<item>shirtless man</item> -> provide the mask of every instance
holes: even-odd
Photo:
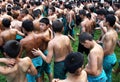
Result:
[[[68,35],[68,32],[73,38],[74,36],[74,29],[73,29],[75,25],[75,19],[76,21],[75,14],[75,13],[72,9],[72,7],[69,3],[67,6],[67,11],[66,15],[67,25],[65,29],[65,35]]]
[[[28,10],[26,9],[22,9],[20,12],[19,17],[18,15],[18,20],[21,21],[28,20],[26,19],[31,20],[33,21],[33,17],[30,15]]]
[[[79,52],[73,52],[75,53],[70,53],[65,59],[65,66],[67,73],[68,71],[67,78],[63,80],[55,79],[53,79],[52,82],[88,82],[87,79],[87,74],[85,70],[83,70],[84,58],[83,54],[82,54]],[[73,63],[71,63],[72,60]]]
[[[36,75],[37,73],[37,71],[33,65],[31,59],[28,57],[23,58],[19,58],[19,55],[21,54],[19,54],[21,50],[21,46],[20,43],[15,40],[9,40],[11,41],[7,41],[4,46],[4,56],[5,54],[6,58],[0,58],[0,62],[7,64],[5,66],[1,66],[0,64],[0,74],[5,75],[7,80],[7,82],[27,82],[26,75],[26,73],[31,73],[29,74]]]
[[[21,44],[23,48],[26,52],[26,56],[27,56],[31,58],[34,65],[37,69],[37,70],[41,70],[40,66],[42,66],[42,62],[43,62],[40,56],[34,56],[31,51],[32,51],[33,47],[34,48],[38,49],[39,47],[42,51],[46,50],[48,42],[49,42],[51,38],[51,34],[52,34],[49,30],[49,28],[46,32],[39,34],[34,33],[33,28],[34,30],[33,22],[30,20],[24,20],[22,24],[23,29],[24,33],[26,33],[27,36],[20,41]],[[37,82],[41,82],[40,81],[40,74],[42,73],[38,72],[39,73],[35,76],[27,75],[28,82],[36,82],[35,80],[37,79]]]
[[[107,78],[105,73],[103,69],[103,60],[104,54],[103,49],[99,44],[98,45],[94,39],[93,41],[93,37],[89,34],[90,33],[84,32],[79,36],[80,43],[85,46],[85,47],[90,49],[90,53],[88,55],[88,63],[85,67],[85,71],[87,72],[88,76],[88,82],[106,82]]]
[[[51,64],[46,63],[43,59],[43,63],[41,67],[43,69],[39,71],[41,71],[40,74],[41,72],[40,79],[41,81],[39,82],[43,82],[44,80],[44,73],[46,73],[49,79],[49,82],[52,82],[53,77],[52,74],[51,68]],[[41,19],[40,19],[38,23],[40,23],[39,27],[39,31],[40,33],[44,33],[46,30],[50,29],[52,33],[52,30],[50,28],[50,23],[48,18],[43,18]],[[43,52],[46,56],[48,53],[47,47],[46,50],[43,51]],[[45,47],[47,45],[46,43]],[[52,34],[51,36],[53,37]]]
[[[41,32],[40,27],[40,23],[39,22],[41,18],[44,18],[41,16],[41,12],[40,9],[36,9],[38,10],[34,10],[33,12],[34,22],[33,20],[34,28],[36,29],[34,29],[36,33],[40,33]]]
[[[50,24],[53,24],[51,23],[57,19],[57,15],[55,13],[56,11],[55,6],[54,8],[53,6],[49,8],[48,11],[48,19],[50,20]]]
[[[79,13],[80,18],[82,19],[80,31],[80,35],[82,32],[87,32],[93,35],[94,37],[93,31],[95,26],[95,22],[91,19],[89,19],[86,15],[86,11],[84,10],[80,10]],[[88,55],[89,53],[89,49],[85,47],[82,45],[81,46],[81,42],[80,44],[79,42],[78,51],[82,53],[84,52],[86,52],[84,53]]]
[[[108,79],[107,82],[112,82],[112,76],[111,78],[112,69],[114,66],[117,60],[116,55],[114,52],[116,45],[116,43],[118,39],[118,35],[116,31],[115,31],[113,27],[115,23],[116,19],[114,15],[112,15],[108,14],[105,18],[105,26],[107,27],[107,31],[104,35],[102,39],[103,44],[104,54],[103,67],[106,73]]]
[[[22,36],[24,36],[24,34],[16,29],[10,29],[10,23],[11,23],[10,19],[5,18],[2,20],[2,24],[5,29],[5,30],[0,33],[0,46],[2,47],[6,41],[7,42],[9,40],[15,40],[16,38],[17,33],[18,34]]]
[[[20,31],[22,31],[22,21],[20,21],[17,19],[19,15],[19,12],[14,10],[13,10],[12,14],[14,15],[12,15],[13,19],[11,22],[10,28],[12,28],[16,29]],[[16,36],[16,40],[19,41],[23,38],[22,36],[17,34]]]
[[[52,26],[53,30],[55,33],[55,37],[51,40],[50,41],[48,44],[48,55],[46,56],[42,53],[40,49],[35,49],[32,51],[34,55],[41,56],[43,59],[44,60],[48,63],[50,63],[52,59],[53,55],[54,57],[54,78],[55,78],[65,79],[66,78],[64,70],[64,62],[63,62],[65,58],[72,50],[72,49],[69,37],[62,34],[63,26],[63,24],[58,20],[57,20],[53,22]]]
[[[107,13],[108,12],[104,9],[99,9],[95,12],[97,12],[97,20],[98,18],[97,24],[100,26],[98,27],[101,31],[101,34],[99,38],[98,43],[101,43],[101,40],[103,36],[107,31],[107,29],[104,25],[104,22],[105,16]]]

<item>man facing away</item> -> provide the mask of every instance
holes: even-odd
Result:
[[[62,22],[61,22],[58,20],[57,20],[53,22],[52,27],[52,28],[55,33],[55,35],[53,39],[49,41],[48,46],[48,54],[49,55],[45,56],[40,49],[33,49],[33,51],[32,51],[34,55],[38,56],[38,55],[42,57],[43,59],[44,60],[48,63],[50,63],[52,59],[53,55],[54,57],[54,78],[56,78],[65,79],[66,77],[66,75],[64,71],[64,60],[67,55],[72,51],[72,49],[69,37],[65,35],[62,34],[63,26]]]
[[[15,40],[10,40],[6,42],[4,46],[4,56],[5,54],[6,58],[0,58],[0,62],[7,64],[5,66],[1,66],[0,64],[0,74],[5,75],[7,80],[7,82],[27,82],[26,75],[26,73],[31,73],[29,74],[35,75],[37,74],[37,70],[36,69],[33,65],[31,59],[28,57],[23,58],[19,58],[20,53],[21,49],[21,47],[20,43]]]
[[[53,81],[51,82],[88,82],[87,79],[87,74],[85,70],[83,70],[84,58],[83,54],[79,52],[73,52],[68,55],[67,56],[65,59],[65,68],[67,73],[68,71],[67,78],[63,80],[57,79],[53,79]]]

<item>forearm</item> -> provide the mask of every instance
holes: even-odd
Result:
[[[5,58],[0,58],[0,63],[4,63],[5,64],[7,59]]]
[[[96,76],[96,74],[95,70],[93,71],[90,69],[85,68],[85,72],[86,71],[88,75],[92,75]]]
[[[42,58],[46,63],[50,63],[51,62],[50,58],[49,58],[42,53],[40,53],[40,55]]]
[[[0,66],[0,74],[1,74],[5,75],[4,70],[3,71],[4,67],[5,66]]]
[[[98,71],[92,68],[90,68],[87,66],[86,65],[85,70],[87,73],[87,74],[92,75],[96,75],[97,72]]]
[[[103,31],[104,35],[107,31],[106,27],[101,27],[101,30]]]
[[[120,23],[119,25],[116,21],[115,26],[120,29]]]

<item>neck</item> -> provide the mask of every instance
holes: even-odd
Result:
[[[27,34],[30,34],[35,33],[33,31],[31,32],[27,32]]]
[[[72,80],[74,76],[74,80],[76,78],[77,79],[81,74],[82,73],[76,74],[72,73],[74,74],[68,73],[67,79],[71,79]]]
[[[62,33],[59,32],[55,33],[55,35],[62,35],[60,34]]]
[[[88,18],[85,16],[83,17],[83,21]]]
[[[90,43],[92,44],[90,49],[91,49],[95,46],[96,42],[94,40]]]
[[[107,26],[108,31],[109,30],[113,29],[113,27],[111,26]]]

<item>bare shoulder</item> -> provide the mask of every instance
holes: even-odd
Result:
[[[53,79],[52,82],[66,82],[63,80],[57,79]]]
[[[25,39],[21,39],[23,40],[20,40],[20,44],[23,45],[25,44]]]
[[[56,41],[57,40],[53,39],[49,41],[48,45],[51,46],[49,45],[53,46],[55,43]]]
[[[85,26],[86,21],[82,21],[81,24],[81,26]]]
[[[19,30],[15,29],[11,28],[13,29],[8,30],[13,33],[17,33],[17,31]]]
[[[82,76],[81,74],[82,78],[81,76],[81,82],[88,82],[87,79],[87,72],[84,70],[81,71]]]
[[[84,70],[82,70],[82,75],[83,73],[84,77],[87,77],[87,72]]]
[[[23,59],[22,57],[20,63],[23,65],[30,65],[32,62],[30,58],[28,57],[24,57]]]
[[[24,57],[23,59],[27,61],[31,61],[32,60],[28,57]]]
[[[69,39],[70,38],[66,35],[64,35],[62,36]]]

